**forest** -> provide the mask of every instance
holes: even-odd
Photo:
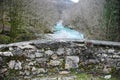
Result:
[[[37,39],[37,38],[42,39],[42,36],[49,33],[53,33],[52,27],[60,20],[64,20],[63,24],[75,30],[82,32],[85,36],[86,39],[104,40],[111,41],[115,41],[119,42],[120,40],[120,22],[119,24],[120,16],[120,4],[119,6],[120,0],[81,0],[77,3],[73,3],[68,0],[0,0],[0,44],[4,44],[22,41],[32,40]],[[40,35],[40,36],[37,35],[41,34]]]

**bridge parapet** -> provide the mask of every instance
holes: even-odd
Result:
[[[120,71],[120,43],[118,42],[101,41],[93,40],[34,40],[36,41],[22,42],[4,45],[0,45],[0,72],[1,76],[10,76],[14,77],[18,79],[23,78],[29,78],[37,76],[47,75],[59,73],[57,74],[64,74],[72,72],[73,70],[79,73],[80,72],[84,72],[93,73],[93,74],[97,72],[99,74],[110,74],[113,72],[113,68],[116,71]]]

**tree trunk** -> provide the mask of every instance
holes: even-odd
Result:
[[[4,27],[5,29],[4,20],[4,12],[2,12],[2,34],[6,33],[5,32]]]

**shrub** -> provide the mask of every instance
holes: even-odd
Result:
[[[5,35],[0,35],[0,42],[1,44],[5,44],[10,42],[10,37]]]
[[[31,33],[21,33],[23,34],[18,34],[16,38],[15,37],[14,42],[24,41],[36,39],[35,35]]]

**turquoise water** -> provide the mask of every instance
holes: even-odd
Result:
[[[63,38],[76,39],[84,39],[84,35],[81,33],[77,31],[64,26],[62,23],[62,21],[59,21],[54,27],[53,29],[54,33],[53,37],[56,38],[60,38],[65,39]]]

